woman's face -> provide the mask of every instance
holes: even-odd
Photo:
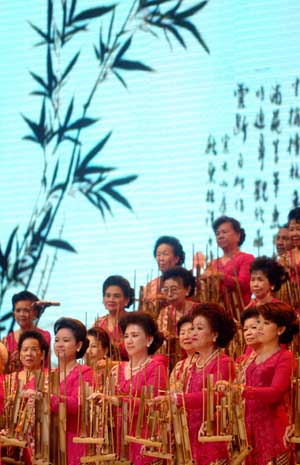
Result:
[[[259,315],[258,320],[258,325],[257,338],[259,343],[264,344],[275,343],[279,343],[279,335],[283,333],[285,329],[284,327],[280,327],[275,323],[271,321],[266,319],[261,315]]]
[[[125,307],[128,303],[129,299],[125,297],[124,293],[120,286],[112,285],[107,287],[104,293],[103,299],[105,308],[110,312],[108,313],[116,314],[119,312],[123,312]]]
[[[29,300],[21,300],[16,303],[14,307],[14,317],[16,321],[23,330],[29,328],[33,327],[33,322],[37,317],[35,308],[32,305],[33,302]]]
[[[34,338],[26,338],[23,342],[21,346],[20,355],[20,360],[25,370],[36,370],[40,368],[42,363],[43,355],[40,345],[39,341]]]
[[[300,248],[300,222],[295,220],[291,220],[289,223],[288,228],[289,232],[289,236],[293,248]]]
[[[148,349],[151,344],[153,340],[153,337],[147,335],[144,330],[140,325],[134,324],[129,324],[126,328],[124,335],[124,340],[125,348],[128,354],[128,358],[147,356],[148,354]]]
[[[101,341],[97,340],[96,337],[92,336],[93,335],[88,335],[89,342],[89,346],[85,354],[84,359],[85,361],[89,366],[93,366],[97,361],[103,359],[107,352],[107,350],[103,348]]]
[[[193,326],[191,322],[187,322],[183,324],[182,324],[180,328],[179,335],[179,343],[180,347],[188,353],[192,353],[195,351],[192,338],[193,332]]]
[[[68,361],[76,360],[76,356],[82,345],[82,342],[77,342],[74,335],[72,330],[68,328],[62,328],[57,331],[55,336],[54,349],[56,355],[61,362]]]
[[[195,350],[201,352],[201,350],[207,350],[214,347],[218,334],[212,330],[209,322],[204,316],[200,315],[193,319],[193,324],[192,339]]]
[[[240,241],[240,233],[237,233],[233,228],[231,223],[230,222],[226,222],[224,223],[223,223],[217,228],[216,233],[216,240],[219,247],[223,250],[225,250],[231,248],[238,247],[239,239]]]
[[[271,285],[266,275],[261,271],[253,271],[251,274],[250,281],[250,285],[251,293],[255,295],[256,299],[261,300],[271,294],[272,288],[271,290]]]
[[[160,271],[163,273],[169,269],[175,267],[178,263],[179,259],[180,258],[176,256],[175,257],[173,248],[171,245],[162,243],[158,246],[156,250],[156,254],[155,257]]]
[[[258,339],[257,335],[258,329],[258,317],[250,317],[245,320],[243,327],[243,331],[245,342],[247,346],[253,346],[257,344],[258,344]]]
[[[189,289],[184,288],[183,284],[181,279],[175,279],[172,278],[165,280],[163,284],[162,292],[166,298],[168,304],[180,304],[184,302],[188,293]]]

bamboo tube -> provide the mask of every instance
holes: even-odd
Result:
[[[213,436],[214,432],[214,379],[213,374],[208,374],[207,379],[207,417],[206,422],[207,420],[207,436]]]

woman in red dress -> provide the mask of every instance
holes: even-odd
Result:
[[[182,390],[186,376],[195,355],[195,349],[192,338],[193,330],[192,318],[191,315],[185,315],[180,318],[177,324],[177,332],[179,341],[179,345],[185,355],[183,359],[178,362],[172,371],[170,377],[170,391],[182,391]]]
[[[159,391],[166,388],[166,367],[159,357],[153,356],[162,343],[163,339],[162,335],[158,331],[157,324],[149,314],[142,312],[131,312],[121,318],[120,322],[120,326],[124,335],[125,348],[128,354],[129,361],[124,361],[112,369],[112,376],[115,388],[112,398],[113,403],[117,406],[117,449],[120,455],[122,444],[122,427],[125,421],[120,408],[125,401],[128,405],[128,410],[131,414],[128,423],[127,430],[129,435],[135,436],[142,390],[143,386],[152,386],[153,396],[157,396]],[[136,465],[148,465],[158,463],[157,459],[144,456],[142,452],[142,445],[134,442],[130,442],[128,448],[126,459],[131,461]],[[141,437],[143,438],[147,429],[146,420],[141,423]]]
[[[36,327],[35,321],[40,317],[41,307],[35,304],[39,300],[37,296],[30,292],[25,290],[13,295],[12,300],[13,312],[15,320],[20,328],[13,332],[10,332],[3,342],[6,344],[9,354],[9,371],[15,371],[20,368],[19,363],[18,341],[21,335],[24,331],[35,329],[41,333],[49,346],[50,346],[51,337],[49,332]]]
[[[259,306],[265,303],[276,302],[280,302],[280,300],[275,297],[274,293],[279,291],[283,283],[287,282],[288,274],[280,263],[279,264],[276,260],[263,256],[255,258],[255,259],[250,266],[250,287],[252,295],[254,296],[246,308]]]
[[[215,278],[219,279],[219,287],[220,293],[226,307],[230,298],[230,293],[235,292],[241,303],[241,309],[250,302],[250,264],[255,259],[253,255],[240,251],[240,247],[243,243],[246,236],[245,231],[237,220],[231,217],[222,216],[213,223],[213,229],[215,233],[218,247],[222,249],[223,253],[222,257],[212,260],[207,269],[201,277],[204,279]]]
[[[232,339],[236,330],[236,326],[233,320],[225,312],[222,307],[216,304],[199,304],[192,310],[193,330],[192,338],[195,350],[198,354],[191,366],[186,375],[182,392],[175,393],[175,401],[180,408],[184,403],[187,411],[189,432],[193,458],[195,465],[219,465],[228,463],[229,459],[227,444],[224,442],[199,442],[198,439],[199,430],[205,430],[205,405],[203,401],[205,397],[203,389],[207,386],[208,376],[212,374],[214,385],[217,381],[224,380],[226,381],[233,380],[235,376],[233,362],[228,356],[223,353],[221,349],[227,346]]]
[[[108,314],[97,319],[94,326],[104,329],[109,335],[111,342],[119,356],[118,358],[126,359],[127,355],[122,342],[122,338],[119,325],[119,322],[122,316],[126,314],[126,308],[130,307],[134,301],[134,289],[130,287],[130,282],[123,277],[118,275],[109,276],[104,282],[102,290],[103,292],[103,302],[105,307],[108,311]]]
[[[54,328],[55,339],[54,348],[55,353],[58,358],[58,367],[57,371],[58,377],[58,392],[51,394],[51,411],[54,415],[59,414],[59,407],[62,402],[66,407],[66,463],[69,465],[79,465],[81,456],[85,454],[85,448],[83,444],[73,444],[73,437],[79,435],[78,428],[78,395],[81,384],[86,382],[92,384],[93,373],[91,368],[85,365],[79,364],[77,360],[83,357],[89,344],[85,326],[79,321],[75,319],[63,317],[56,321]],[[54,453],[53,462],[57,459]]]
[[[287,304],[279,302],[273,302],[257,307],[259,314],[258,340],[260,344],[256,349],[256,357],[246,369],[246,382],[242,391],[246,407],[246,424],[249,442],[253,449],[247,460],[248,465],[289,464],[289,453],[283,442],[283,438],[286,428],[289,424],[288,411],[288,399],[290,390],[293,367],[293,358],[291,352],[281,347],[280,344],[290,343],[297,330],[297,320],[294,312]]]

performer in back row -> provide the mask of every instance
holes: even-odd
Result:
[[[219,282],[219,287],[220,297],[227,307],[229,296],[234,292],[240,301],[240,306],[243,307],[249,303],[251,294],[250,289],[250,264],[254,259],[254,255],[240,251],[240,247],[243,243],[246,236],[245,231],[237,220],[231,217],[223,216],[213,222],[213,229],[215,233],[218,247],[223,250],[223,256],[213,260],[209,263],[207,268],[200,278],[205,279],[211,278]]]

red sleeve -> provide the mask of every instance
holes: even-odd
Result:
[[[241,256],[237,256],[235,261],[233,257],[233,267],[235,271],[235,275],[228,274],[224,273],[223,284],[224,282],[225,286],[233,289],[236,287],[237,280],[242,291],[248,290],[250,281],[250,265],[254,259],[254,256],[250,254],[245,254]]]
[[[280,402],[290,387],[293,363],[292,359],[292,355],[289,351],[284,351],[279,359],[276,364],[276,369],[275,369],[273,378],[270,386],[260,387],[250,386],[246,386],[243,392],[243,397],[247,399],[256,399],[261,401],[267,404],[271,404]]]

